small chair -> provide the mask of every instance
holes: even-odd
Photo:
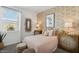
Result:
[[[19,43],[18,45],[17,43],[16,49],[18,53],[20,53],[25,49],[27,49],[27,47],[26,43]]]

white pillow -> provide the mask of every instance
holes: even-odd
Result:
[[[49,36],[53,36],[53,30],[49,30],[48,33],[49,31]]]
[[[48,36],[49,33],[46,31],[44,32],[44,36]]]

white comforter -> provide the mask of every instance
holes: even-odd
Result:
[[[57,47],[58,41],[57,36],[50,36],[52,37],[40,35],[36,35],[34,36],[29,36],[24,38],[23,42],[26,43],[29,48],[34,48],[35,50],[35,52],[42,53],[47,53],[55,51],[55,50]]]

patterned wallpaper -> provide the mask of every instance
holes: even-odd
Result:
[[[42,30],[43,29],[45,29],[45,16],[49,14],[55,13],[55,27],[58,28],[64,28],[64,23],[65,21],[69,21],[70,19],[74,21],[74,26],[78,29],[79,29],[78,24],[79,26],[79,6],[59,6],[52,8],[48,10],[42,12],[37,15],[37,19],[38,23],[40,22]]]
[[[40,21],[41,25],[41,27],[44,31],[46,29],[45,24],[45,16],[49,14],[55,13],[55,27],[61,29],[65,28],[64,27],[65,21],[72,21],[75,23],[73,24],[77,31],[78,29],[79,31],[79,7],[78,6],[74,7],[76,6],[64,6],[58,7],[57,5],[57,7],[50,9],[40,13],[37,15],[37,20],[39,24]],[[74,50],[77,46],[77,42],[76,39],[70,38],[70,36],[64,37],[62,35],[63,39],[60,39],[60,44],[63,46],[65,46],[62,48],[67,49],[69,48],[70,50],[71,48],[70,52],[72,49],[75,51],[77,50]],[[65,47],[66,47],[67,48],[63,48]]]

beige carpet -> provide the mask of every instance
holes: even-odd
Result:
[[[0,53],[16,53],[16,44],[11,45],[4,47],[6,48],[0,49]],[[69,53],[67,51],[57,48],[55,52],[53,53]]]

